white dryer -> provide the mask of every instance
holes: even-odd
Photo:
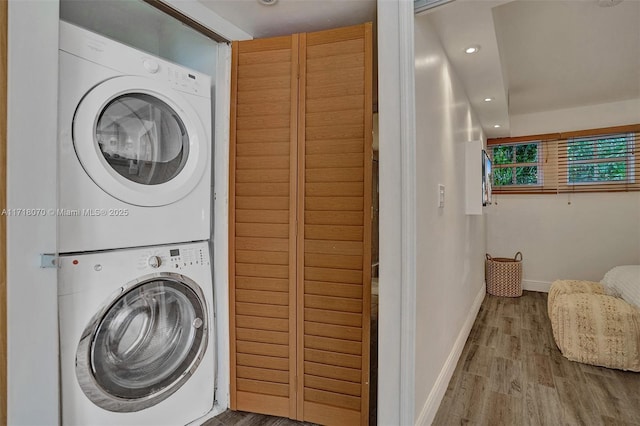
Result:
[[[211,179],[211,81],[208,76],[168,62],[65,22],[60,22],[59,77],[59,204],[57,214],[59,221],[59,251],[65,253],[204,240],[210,237]]]
[[[203,416],[212,409],[214,398],[214,366],[215,360],[212,282],[207,242],[60,256],[59,311],[62,405],[62,425],[184,425]]]

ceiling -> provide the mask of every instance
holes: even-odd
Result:
[[[510,116],[640,98],[640,0],[624,0],[613,7],[601,7],[600,3],[611,4],[611,0],[456,0],[418,15],[418,19],[428,19],[433,25],[482,125],[487,137],[510,137]],[[256,38],[314,31],[375,21],[377,0],[277,0],[272,6],[264,6],[257,0],[196,0],[211,10]],[[480,45],[480,51],[474,55],[465,54],[464,49],[471,45]],[[492,102],[485,102],[484,98],[492,98]]]
[[[434,25],[452,65],[461,81],[488,137],[509,137],[509,116],[606,103],[640,98],[640,0],[626,0],[613,7],[601,7],[598,0],[558,0],[548,1],[530,0],[500,1],[457,0],[447,5],[433,9],[420,19],[428,19]],[[480,45],[480,52],[471,55],[464,53],[464,49],[471,45]],[[487,97],[495,98],[492,102],[484,102]]]
[[[276,0],[275,4],[265,6],[257,0],[197,0],[202,4],[255,38],[260,38],[284,35],[295,33],[308,32],[353,25],[374,21],[376,12],[376,0]]]

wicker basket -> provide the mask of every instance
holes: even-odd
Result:
[[[487,253],[485,265],[486,267],[485,276],[487,289],[487,293],[497,296],[514,297],[518,297],[522,295],[522,252],[517,252],[513,259],[509,258],[493,258]]]

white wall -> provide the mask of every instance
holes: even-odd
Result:
[[[606,272],[614,266],[640,263],[640,193],[605,193],[604,194],[516,195],[494,196],[497,204],[488,208],[487,221],[487,250],[492,256],[509,257],[521,250],[523,257],[523,287],[530,290],[547,291],[552,281],[559,279],[579,279],[600,281]]]
[[[580,279],[600,281],[606,271],[616,265],[640,263],[640,193],[598,193],[594,194],[554,195],[495,195],[496,204],[487,209],[487,250],[491,255],[501,257],[512,256],[518,251],[523,252],[523,289],[546,292],[554,279]],[[606,127],[640,123],[640,99],[512,116],[511,121],[512,136],[530,135]]]
[[[8,145],[7,208],[12,209],[47,209],[56,207],[56,167],[58,59],[58,0],[20,1],[9,1],[8,56]],[[32,217],[14,216],[7,217],[8,351],[8,425],[52,425],[58,423],[58,345],[56,268],[45,269],[39,268],[39,254],[56,252],[56,218],[52,215]]]
[[[417,424],[429,424],[435,415],[484,294],[484,269],[485,235],[484,216],[465,215],[465,145],[468,141],[484,139],[481,127],[475,116],[462,86],[451,66],[427,15],[415,17],[415,52],[417,161],[417,266],[415,368],[415,391]],[[445,207],[438,208],[438,184],[445,184]]]
[[[510,116],[510,131],[512,137],[519,136],[591,129],[640,123],[640,98],[623,101],[579,107]]]

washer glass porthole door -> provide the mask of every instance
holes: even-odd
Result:
[[[86,396],[99,406],[110,411],[121,412],[137,411],[157,404],[179,389],[195,371],[206,350],[207,338],[207,310],[202,292],[197,285],[184,276],[167,273],[145,279],[136,283],[103,308],[92,320],[83,333],[76,355],[76,375],[79,383]]]
[[[98,117],[95,138],[102,154],[109,165],[120,175],[133,182],[145,185],[156,185],[168,182],[180,173],[189,155],[189,136],[181,119],[171,107],[156,97],[142,93],[130,93],[117,97],[109,102]]]

